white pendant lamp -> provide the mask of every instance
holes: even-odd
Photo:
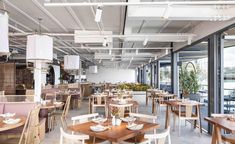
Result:
[[[67,70],[78,70],[80,66],[80,56],[78,55],[65,55],[64,58],[64,69]]]
[[[96,65],[92,65],[94,66],[89,66],[89,73],[97,73],[98,71],[98,69]]]
[[[0,13],[0,54],[4,54],[9,53],[9,46],[8,31],[9,33],[8,26],[8,16],[7,12],[3,12],[5,13]]]
[[[46,62],[49,62],[53,60],[53,38],[49,36],[45,35],[40,35],[34,34],[36,35],[31,35],[27,36],[27,44],[26,59],[30,61],[31,60],[38,60]]]

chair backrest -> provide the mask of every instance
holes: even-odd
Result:
[[[103,94],[98,94],[100,95],[92,95],[92,105],[94,106],[95,105],[99,106],[104,105],[105,107],[107,99],[107,95]]]
[[[154,123],[158,122],[157,121],[157,116],[143,114],[137,113],[129,113],[129,116],[135,117],[142,121]]]
[[[32,95],[32,97],[35,93],[33,89],[26,89],[26,93],[24,94],[28,95]]]
[[[179,117],[182,117],[186,119],[189,119],[194,117],[195,118],[199,118],[199,103],[183,103],[179,105]],[[184,114],[186,115],[182,115],[182,112],[186,113]]]
[[[36,108],[32,109],[28,115],[27,119],[22,132],[19,142],[19,144],[21,144],[24,136],[25,136],[25,143],[27,144],[31,144],[38,143],[40,141],[39,138],[39,115],[40,107],[34,107]]]
[[[73,125],[77,123],[80,123],[78,124],[88,122],[90,118],[91,119],[94,118],[100,114],[96,113],[91,113],[93,114],[88,114],[76,116],[71,118],[72,122],[73,120]]]
[[[155,134],[145,134],[144,138],[148,139],[149,140],[149,144],[151,144],[152,139],[153,140],[156,140],[157,142],[157,144],[165,144],[167,136],[168,138],[168,144],[171,144],[170,133],[170,127],[169,127],[166,129],[167,130],[161,133]]]
[[[112,107],[114,107],[118,108],[119,112],[119,117],[123,118],[124,116],[125,118],[125,114],[127,114],[126,111],[128,111],[128,113],[131,113],[131,109],[133,105],[134,104],[109,104],[110,108],[111,111]]]
[[[5,95],[5,91],[0,91],[0,95]]]
[[[62,114],[63,119],[64,118],[68,117],[68,114],[70,106],[71,95],[70,94],[67,98],[64,108]]]
[[[45,100],[56,100],[56,93],[55,92],[53,93],[46,93],[45,98]]]
[[[64,139],[66,139],[68,143],[71,143],[75,142],[79,144],[85,144],[85,140],[89,139],[89,135],[79,134],[73,135],[75,134],[70,134],[65,132],[61,126],[60,129],[60,133],[61,131],[60,140],[60,144],[63,144],[64,143]],[[69,142],[68,141],[69,139]]]

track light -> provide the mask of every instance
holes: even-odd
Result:
[[[102,11],[102,6],[98,6],[96,10],[95,20],[96,22],[100,22],[101,21]]]
[[[148,38],[145,38],[144,42],[143,40],[143,45],[146,46],[148,42]]]
[[[103,45],[105,48],[107,45],[107,38],[104,38],[102,46]]]

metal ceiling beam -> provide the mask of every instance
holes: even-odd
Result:
[[[235,5],[235,1],[164,1],[160,2],[91,2],[86,2],[68,3],[70,2],[64,3],[48,2],[44,3],[44,6],[53,7],[57,7],[74,6],[78,7],[93,6],[163,6],[161,5],[165,6],[169,5],[182,6],[187,5],[194,6],[211,5]]]
[[[61,28],[65,31],[68,32],[67,28],[64,26],[63,25],[59,20],[55,17],[46,9],[36,0],[32,0],[33,3],[44,13],[50,18]]]

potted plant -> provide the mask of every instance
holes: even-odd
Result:
[[[199,96],[198,92],[200,88],[199,82],[198,79],[198,72],[196,68],[192,62],[188,62],[185,66],[186,67],[181,66],[179,76],[180,87],[182,92],[182,97],[186,98],[189,97],[190,99],[199,101]],[[193,69],[192,70],[188,70],[187,68],[190,63],[193,67]]]

